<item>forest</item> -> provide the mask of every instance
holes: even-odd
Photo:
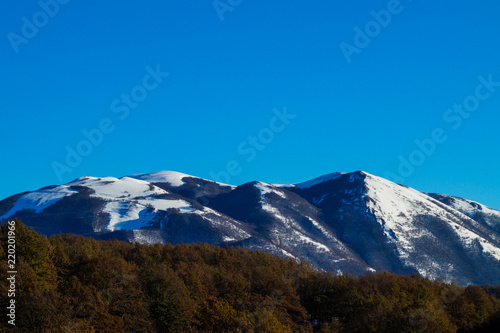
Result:
[[[3,311],[0,332],[215,332],[410,332],[496,332],[500,326],[500,286],[459,286],[439,280],[430,280],[417,275],[406,276],[380,272],[359,276],[314,271],[306,262],[299,263],[262,252],[227,246],[223,248],[206,244],[165,244],[147,245],[117,241],[101,241],[81,236],[63,234],[46,237],[25,226],[20,220],[16,220],[15,237],[16,243],[16,313],[15,326],[8,323],[7,310],[10,284],[5,272],[9,271],[7,256],[8,240],[8,224],[0,226],[0,263],[2,275],[0,282],[0,300]]]

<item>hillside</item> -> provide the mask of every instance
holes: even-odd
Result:
[[[305,264],[256,251],[230,247],[223,248],[206,244],[183,245],[147,245],[115,241],[100,241],[76,235],[55,235],[47,238],[24,226],[21,221],[16,221],[17,261],[17,316],[15,329],[8,332],[401,332],[493,332],[499,323],[500,302],[493,295],[500,296],[500,288],[471,286],[464,288],[438,281],[431,281],[418,275],[404,276],[387,273],[377,273],[355,277],[351,275],[335,276],[329,273],[318,273]],[[0,265],[3,271],[7,271],[5,250],[7,242],[7,228],[3,225],[0,229]],[[7,279],[0,279],[0,302],[5,309],[8,284]]]

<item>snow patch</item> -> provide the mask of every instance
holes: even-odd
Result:
[[[25,209],[29,210],[33,210],[37,213],[40,213],[48,207],[54,204],[64,198],[72,195],[79,192],[72,190],[66,186],[57,186],[57,187],[49,189],[35,191],[26,194],[17,199],[14,205],[7,213],[2,216],[0,216],[0,220],[10,217],[17,212]]]
[[[185,183],[182,179],[186,177],[197,178],[190,175],[178,172],[172,171],[160,171],[158,172],[142,174],[134,175],[127,176],[129,177],[137,179],[146,181],[152,183],[168,183],[173,186],[179,187],[185,184]]]
[[[284,192],[278,189],[272,188],[275,186],[268,184],[267,184],[260,182],[255,182],[254,186],[260,191],[261,197],[263,197],[271,193],[274,193],[284,199],[286,198],[286,196]]]
[[[450,202],[449,205],[453,208],[469,216],[475,217],[473,216],[479,212],[483,213],[484,221],[490,228],[495,228],[497,223],[496,220],[500,218],[500,211],[495,210],[477,202],[457,197],[446,195],[439,194],[440,196],[448,198]]]
[[[187,201],[183,200],[175,200],[159,199],[155,199],[147,198],[149,199],[144,199],[138,200],[139,203],[145,206],[147,206],[152,208],[156,210],[160,210],[165,211],[174,208],[184,210],[193,210],[192,206]]]
[[[309,237],[308,237],[301,233],[295,230],[294,229],[294,233],[299,239],[302,243],[307,243],[312,245],[320,252],[324,251],[325,252],[330,252],[330,249],[326,246],[325,245],[313,240]]]
[[[115,201],[107,203],[102,212],[109,214],[109,220],[108,224],[103,231],[128,230],[137,230],[151,223],[156,215],[151,212],[144,206],[139,204],[128,202]]]
[[[268,194],[272,192],[272,190],[268,185],[261,182],[255,182],[254,186],[260,191],[261,197],[266,196],[264,195]]]
[[[132,199],[140,197],[145,197],[153,195],[168,194],[168,192],[145,181],[128,177],[124,177],[119,179],[112,177],[83,177],[69,184],[74,185],[85,186],[95,191],[95,193],[91,196],[109,200],[124,199]]]

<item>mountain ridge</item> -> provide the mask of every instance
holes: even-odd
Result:
[[[165,242],[178,243],[206,242],[217,245],[227,244],[262,250],[301,261],[306,260],[319,270],[360,274],[366,272],[383,270],[403,274],[419,273],[425,276],[465,284],[500,284],[500,212],[473,201],[448,195],[421,192],[362,171],[326,174],[308,181],[294,184],[271,184],[255,181],[236,186],[220,183],[174,171],[161,171],[120,177],[80,177],[66,184],[48,186],[36,191],[21,193],[0,201],[0,220],[17,217],[36,230],[48,235],[64,232],[80,234],[102,239],[116,238],[129,241],[147,243]]]

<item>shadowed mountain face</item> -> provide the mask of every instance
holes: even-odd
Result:
[[[388,271],[401,274],[419,273],[430,278],[440,278],[460,284],[500,284],[500,212],[470,200],[439,194],[426,194],[364,172],[338,173],[322,176],[307,182],[291,185],[274,185],[255,181],[236,187],[175,172],[164,171],[149,174],[135,175],[120,178],[106,177],[83,177],[64,185],[46,187],[37,191],[17,194],[0,202],[0,220],[17,217],[37,231],[48,235],[68,232],[104,239],[114,238],[143,243],[169,242],[174,243],[206,242],[218,245],[237,245],[310,262],[316,268],[337,273],[344,272],[359,274],[368,271]]]

